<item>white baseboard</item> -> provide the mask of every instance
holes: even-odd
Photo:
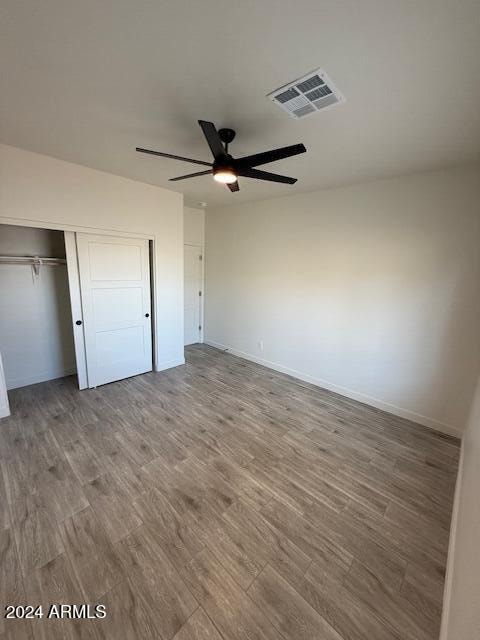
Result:
[[[158,372],[179,366],[185,364],[185,359],[184,357],[176,359],[162,362],[157,364],[154,370]]]
[[[448,636],[448,627],[453,580],[453,574],[455,563],[456,540],[460,499],[462,487],[464,460],[464,443],[462,440],[455,490],[450,531],[447,561],[443,599],[441,626],[439,640],[447,640]]]
[[[48,371],[20,378],[16,378],[8,381],[7,386],[9,390],[31,385],[72,375],[76,373],[76,368],[72,367],[64,370]]]
[[[462,431],[454,426],[442,422],[435,419],[395,405],[365,394],[310,375],[268,360],[264,359],[217,342],[206,337],[204,343],[221,350],[225,350],[234,355],[264,366],[279,372],[287,374],[298,379],[331,391],[374,407],[403,418],[430,428],[441,433],[460,438],[462,437]]]

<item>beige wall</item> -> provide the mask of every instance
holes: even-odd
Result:
[[[478,640],[480,636],[480,488],[480,379],[471,410],[469,422],[463,441],[462,452],[462,460],[457,481],[457,488],[451,534],[441,635],[441,640]]]
[[[422,423],[456,434],[463,430],[477,375],[480,352],[480,317],[479,294],[480,270],[480,173],[478,167],[428,173],[303,194],[206,211],[206,341],[326,387]]]
[[[183,363],[183,195],[171,191],[12,147],[0,145],[0,222],[72,230],[126,234],[153,237],[155,252],[154,266],[156,358],[158,370]]]

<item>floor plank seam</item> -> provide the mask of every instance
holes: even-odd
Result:
[[[12,561],[20,567],[19,575],[0,575],[7,588],[28,590],[40,576],[46,589],[55,589],[49,582],[60,568],[88,601],[95,597],[109,603],[113,616],[101,634],[124,640],[129,629],[161,629],[164,640],[185,640],[195,629],[209,638],[233,640],[235,620],[251,638],[301,640],[307,635],[335,640],[348,637],[357,640],[429,640],[435,636],[440,616],[449,522],[458,457],[458,443],[396,417],[311,386],[297,384],[286,376],[199,345],[186,349],[187,366],[146,375],[79,393],[72,378],[44,383],[11,392],[13,415],[0,431],[0,526],[9,528]],[[132,594],[133,577],[138,596]]]

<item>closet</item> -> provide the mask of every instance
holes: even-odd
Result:
[[[12,389],[73,374],[76,370],[72,323],[66,261],[64,235],[62,231],[5,225],[0,226],[0,344],[7,389]]]
[[[152,370],[152,300],[150,270],[151,242],[146,238],[80,233],[0,224],[0,349],[7,389],[13,389],[77,373],[79,389],[91,388]]]

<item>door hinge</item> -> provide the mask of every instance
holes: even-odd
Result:
[[[199,328],[199,331],[201,331],[202,327],[200,324],[198,328]]]
[[[203,260],[203,256],[201,255],[199,255],[199,260],[202,261]]]
[[[202,296],[202,291],[199,291],[199,296]]]

